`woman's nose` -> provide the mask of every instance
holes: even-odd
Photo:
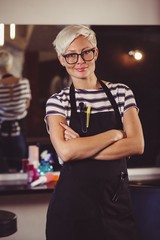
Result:
[[[85,61],[82,56],[83,55],[78,55],[78,59],[77,63],[84,63]]]

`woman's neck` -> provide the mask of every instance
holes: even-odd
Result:
[[[76,89],[96,89],[101,88],[101,86],[96,77],[95,77],[91,79],[72,79],[74,86]]]

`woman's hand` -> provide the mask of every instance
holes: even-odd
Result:
[[[64,134],[64,138],[66,141],[76,138],[80,137],[78,133],[76,132],[66,124],[65,124],[61,122],[60,125],[65,129]]]

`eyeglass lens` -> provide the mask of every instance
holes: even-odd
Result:
[[[90,49],[88,50],[83,51],[79,54],[75,53],[72,53],[64,55],[63,56],[68,64],[74,64],[78,62],[79,57],[80,55],[84,62],[85,61],[89,61],[93,60],[94,56],[95,49]]]

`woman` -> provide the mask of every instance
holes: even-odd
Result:
[[[20,171],[22,167],[22,159],[27,157],[27,147],[24,135],[24,120],[27,115],[30,104],[31,96],[30,85],[28,79],[15,77],[12,73],[13,55],[7,50],[3,48],[0,52],[0,143],[1,141],[0,148],[0,172],[13,171]]]
[[[97,41],[94,32],[86,26],[80,25],[73,25],[65,28],[59,33],[54,42],[54,45],[60,62],[66,69],[72,80],[72,85],[58,93],[51,96],[46,105],[46,120],[48,129],[52,143],[63,165],[58,183],[54,192],[48,208],[46,231],[47,240],[77,240],[81,239],[98,240],[133,240],[137,239],[130,198],[128,187],[128,180],[126,162],[126,157],[136,154],[143,154],[144,146],[143,134],[135,100],[132,92],[125,84],[115,84],[97,79],[95,72],[95,65],[98,55]]]

